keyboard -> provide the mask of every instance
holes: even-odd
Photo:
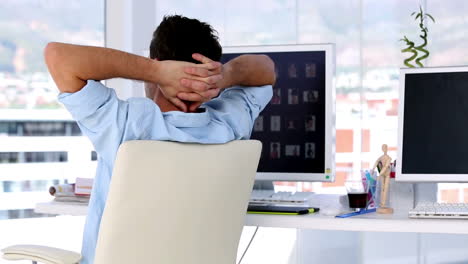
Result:
[[[424,202],[419,204],[413,209],[409,211],[409,218],[428,218],[449,219],[468,219],[468,203],[432,203]]]
[[[281,204],[307,204],[310,200],[314,198],[314,193],[310,192],[286,192],[280,191],[282,192],[276,192],[272,190],[253,190],[250,200],[250,204],[258,203]]]

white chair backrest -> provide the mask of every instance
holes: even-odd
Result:
[[[235,264],[238,244],[245,219],[245,215],[261,152],[261,142],[253,140],[244,140],[221,144],[208,145],[155,141],[131,141],[123,143],[118,151],[107,201],[101,223],[95,259],[95,264],[128,264],[132,263],[145,264]]]

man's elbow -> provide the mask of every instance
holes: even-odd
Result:
[[[52,62],[55,58],[57,56],[58,44],[59,43],[54,42],[50,42],[45,46],[44,51],[44,58],[46,63],[48,64]]]
[[[67,92],[72,93],[78,91],[85,85],[85,81],[79,79],[72,69],[75,68],[69,64],[71,63],[63,63],[68,60],[67,55],[68,51],[66,46],[67,44],[55,42],[49,42],[44,49],[44,59],[47,66],[49,72],[56,84],[60,92]]]
[[[50,72],[52,73],[53,69],[56,68],[58,63],[59,63],[60,51],[60,43],[54,42],[49,42],[44,49],[44,59],[47,66]]]

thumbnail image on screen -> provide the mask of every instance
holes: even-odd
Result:
[[[267,55],[275,62],[276,82],[273,88],[273,96],[270,102],[255,122],[251,138],[259,140],[264,144],[258,170],[260,172],[299,173],[324,173],[325,167],[325,98],[325,51],[289,51],[287,52],[271,52],[261,53]],[[222,58],[223,63],[242,54],[224,54]]]

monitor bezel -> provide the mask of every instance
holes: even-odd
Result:
[[[455,66],[451,67],[436,67],[414,68],[400,68],[400,81],[398,117],[398,145],[397,152],[396,179],[397,181],[408,182],[468,182],[468,174],[426,174],[402,173],[402,168],[403,158],[402,154],[403,150],[403,136],[405,89],[405,78],[407,74],[432,73],[461,72],[468,72],[468,66]]]
[[[335,65],[335,61],[334,44],[327,43],[325,44],[282,45],[241,46],[229,46],[223,47],[223,54],[242,53],[260,53],[305,51],[325,51],[325,84],[326,88],[325,103],[325,169],[324,173],[291,173],[257,172],[256,180],[281,181],[290,181],[307,182],[311,181],[320,182],[334,182],[335,178],[335,102],[335,91],[334,87]]]

